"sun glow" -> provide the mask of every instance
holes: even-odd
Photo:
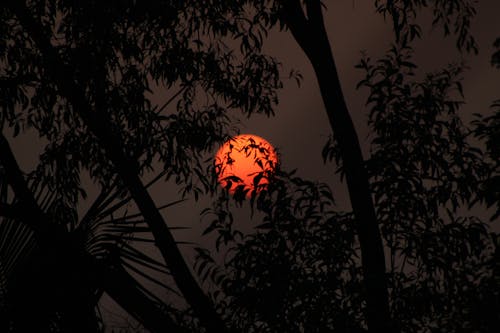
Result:
[[[224,143],[215,155],[215,163],[218,180],[222,187],[227,188],[232,195],[239,189],[246,192],[246,198],[250,197],[253,190],[260,191],[266,188],[269,183],[268,177],[274,172],[278,163],[278,158],[274,148],[268,141],[258,136],[250,134],[243,134],[232,138]]]

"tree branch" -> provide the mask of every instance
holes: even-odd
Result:
[[[0,216],[15,218],[33,229],[41,244],[63,250],[73,263],[72,267],[77,267],[81,271],[77,275],[81,277],[89,277],[89,272],[97,274],[97,281],[86,280],[85,283],[101,285],[114,300],[152,332],[162,332],[166,331],[177,332],[186,332],[183,328],[174,323],[170,317],[159,309],[156,304],[136,288],[137,283],[123,268],[115,266],[111,267],[105,267],[94,258],[86,253],[76,253],[74,247],[65,246],[70,242],[70,234],[60,228],[56,229],[53,224],[48,221],[46,216],[38,206],[26,183],[12,151],[4,135],[0,132],[0,162],[4,168],[7,180],[20,202],[14,205],[0,204]]]
[[[345,171],[350,200],[356,220],[356,224],[361,250],[364,283],[366,288],[367,316],[368,327],[371,332],[392,332],[389,308],[387,285],[385,274],[385,256],[370,189],[368,177],[364,162],[358,137],[344,98],[333,54],[323,21],[320,0],[308,0],[305,5],[308,11],[309,21],[305,20],[297,11],[302,11],[299,0],[293,0],[293,6],[289,1],[289,9],[284,19],[294,37],[309,59],[314,69],[331,127],[335,138],[338,143]]]
[[[132,161],[124,154],[122,145],[119,140],[110,130],[110,122],[105,116],[105,110],[96,110],[92,113],[92,108],[85,97],[84,89],[73,80],[73,70],[66,66],[47,38],[43,34],[43,27],[34,20],[26,6],[16,0],[10,0],[8,4],[43,55],[44,64],[48,75],[52,77],[59,89],[61,95],[68,99],[75,110],[90,130],[97,138],[115,167],[117,173],[127,187],[148,224],[155,239],[156,244],[171,270],[174,280],[188,302],[205,327],[211,332],[223,333],[226,329],[209,298],[204,294],[183,258],[170,231],[152,199],[139,178],[138,170],[134,167],[138,161]]]
[[[305,3],[306,4],[307,16],[311,25],[321,26],[324,25],[324,21],[322,13],[322,7],[321,0],[306,0]]]
[[[313,50],[314,46],[313,39],[310,32],[310,23],[306,17],[302,9],[301,5],[300,0],[289,0],[283,2],[282,9],[282,16],[283,20],[288,27],[293,36],[300,45],[304,45],[303,49],[309,57],[309,53]]]
[[[34,197],[26,184],[21,170],[5,136],[0,131],[0,162],[4,168],[6,181],[12,188],[20,203],[15,207],[5,207],[9,212],[9,208],[14,209],[11,213],[19,213],[23,220],[23,222],[35,231],[41,231],[41,224],[44,224],[45,218],[37,220],[32,218],[34,216],[40,217],[44,215],[38,206]],[[42,227],[50,227],[46,225]],[[24,208],[22,210],[20,206]],[[2,216],[4,211],[2,210]]]
[[[167,313],[165,313],[151,300],[137,288],[138,282],[130,276],[121,265],[111,265],[99,263],[95,263],[90,267],[99,271],[100,283],[106,293],[126,311],[145,326],[149,331],[157,333],[164,332],[171,332],[188,333],[186,329],[174,323]]]

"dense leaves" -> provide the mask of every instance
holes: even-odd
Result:
[[[198,256],[199,273],[214,290],[213,294],[221,310],[236,331],[257,332],[299,331],[316,332],[338,329],[348,331],[360,327],[362,320],[361,283],[359,251],[353,226],[353,214],[336,211],[332,195],[327,185],[305,181],[290,174],[280,172],[273,178],[267,191],[260,192],[254,203],[262,222],[254,227],[253,231],[242,233],[238,225],[227,212],[227,198],[221,197],[214,209],[206,212],[207,217],[215,217],[213,230],[222,241],[225,254],[223,265],[219,267],[208,253],[204,252]]]
[[[481,184],[490,184],[492,166],[497,165],[498,156],[489,161],[472,136],[474,130],[462,122],[460,111],[464,97],[461,81],[465,67],[460,64],[452,64],[441,70],[426,74],[421,73],[412,58],[411,40],[419,35],[419,27],[409,22],[426,2],[412,4],[404,2],[408,7],[397,7],[408,16],[397,21],[398,43],[379,60],[374,62],[366,55],[357,66],[367,75],[357,87],[368,88],[369,125],[372,129],[370,158],[366,161],[379,221],[388,255],[387,268],[392,315],[397,328],[404,332],[427,332],[494,331],[499,319],[498,295],[498,239],[491,226],[468,210],[483,199]],[[206,231],[217,233],[217,244],[225,244],[230,249],[220,264],[205,251],[198,256],[199,272],[216,291],[212,294],[231,317],[236,328],[245,331],[320,331],[324,330],[355,331],[365,326],[362,314],[364,301],[356,292],[362,290],[352,214],[344,214],[324,208],[332,205],[330,192],[320,186],[282,176],[273,182],[276,186],[254,200],[255,207],[264,214],[263,223],[248,234],[239,231],[227,206],[219,202],[212,213],[215,218]],[[474,12],[470,2],[460,2],[468,8],[465,12],[454,12],[458,6],[437,2],[435,12],[435,24],[442,24],[447,35],[451,24],[457,25],[458,47],[474,51],[476,42],[468,34],[469,20]],[[491,155],[497,147],[495,138],[496,118],[490,117],[479,126]],[[331,138],[323,150],[324,161],[335,160],[339,173],[343,171],[337,142]],[[344,295],[342,285],[350,285],[349,293]],[[453,12],[457,23],[451,23]],[[276,200],[265,201],[274,195]]]
[[[438,0],[434,1],[420,0],[375,0],[376,11],[380,13],[392,23],[394,33],[396,37],[396,41],[405,45],[415,39],[422,37],[422,20],[419,18],[427,11],[432,11],[432,26],[442,27],[445,36],[451,35],[456,38],[456,47],[460,50],[477,53],[478,51],[478,46],[470,30],[472,20],[476,13],[475,0]]]
[[[416,66],[411,61],[411,48],[405,47],[400,49],[393,47],[383,58],[374,63],[368,58],[363,58],[359,66],[366,72],[366,77],[359,85],[369,88],[369,124],[373,130],[371,158],[366,162],[372,178],[372,187],[382,232],[390,254],[389,268],[392,310],[403,331],[446,327],[446,331],[477,328],[488,329],[487,320],[475,311],[474,306],[482,301],[482,296],[467,291],[474,289],[476,284],[489,284],[492,274],[490,263],[495,247],[486,223],[466,211],[479,196],[479,184],[489,176],[489,165],[484,161],[483,152],[471,144],[471,131],[462,123],[459,112],[463,94],[460,81],[462,70],[460,65],[451,65],[447,68],[427,75],[421,81],[413,79]]]
[[[475,126],[475,136],[484,141],[486,145],[487,156],[491,166],[490,170],[491,174],[489,178],[484,181],[481,185],[482,193],[482,197],[488,206],[489,207],[496,206],[496,211],[491,218],[493,220],[500,216],[500,193],[499,189],[500,181],[500,149],[498,143],[500,139],[500,100],[495,100],[491,106],[492,114],[485,116],[481,114],[476,114],[477,120],[474,122]],[[497,50],[492,56],[491,63],[495,68],[500,68],[500,51]],[[496,49],[500,49],[500,39],[497,39],[494,44]]]
[[[8,5],[0,9],[0,123],[2,135],[35,135],[41,158],[32,170],[24,170],[20,184],[6,178],[7,161],[5,148],[0,156],[0,302],[1,329],[12,330],[28,327],[49,331],[104,330],[94,308],[103,292],[107,292],[127,311],[151,331],[180,330],[202,331],[203,323],[174,283],[171,267],[159,258],[148,220],[139,212],[126,185],[121,180],[105,149],[53,73],[59,72],[81,93],[94,118],[106,120],[107,129],[120,144],[119,149],[142,179],[154,178],[144,188],[160,181],[196,198],[205,193],[218,194],[212,208],[204,211],[205,235],[214,236],[214,251],[198,247],[194,270],[228,328],[240,332],[362,332],[368,328],[366,294],[355,214],[338,209],[328,186],[304,180],[283,170],[256,176],[269,178],[269,185],[249,194],[240,189],[232,196],[216,185],[215,167],[206,153],[239,129],[234,126],[236,117],[261,113],[273,116],[281,84],[279,60],[260,52],[270,28],[286,28],[282,1],[235,0],[141,1],[27,1],[27,11],[61,62],[56,68]],[[431,9],[433,25],[442,27],[445,35],[455,35],[458,50],[477,51],[477,45],[469,30],[475,11],[472,0],[434,1],[376,0],[376,10],[392,22],[396,42],[380,60],[363,57],[357,67],[366,75],[357,87],[367,89],[368,124],[372,130],[370,156],[364,161],[388,260],[386,268],[392,316],[397,329],[406,332],[493,332],[500,322],[499,237],[487,224],[469,210],[482,204],[496,208],[492,220],[499,218],[499,102],[492,103],[493,115],[479,118],[471,129],[459,115],[464,98],[461,77],[466,68],[457,63],[431,73],[420,72],[412,57],[412,40],[422,37],[421,11]],[[335,161],[342,176],[345,171],[338,144],[332,137],[323,150],[324,161]],[[234,214],[235,206],[250,208],[255,226],[248,231]],[[52,249],[51,232],[37,232],[46,221],[67,236]],[[27,209],[19,187],[25,186],[38,209]],[[319,1],[294,2],[313,16],[313,7],[322,9]],[[99,194],[88,199],[91,205],[79,217],[78,210],[92,188]],[[29,310],[44,308],[35,315],[21,307],[30,296]],[[80,179],[88,173],[93,184],[86,189]],[[152,207],[161,212],[180,201]],[[492,55],[492,66],[500,66],[498,52]],[[42,276],[35,284],[30,278],[36,274]]]
[[[70,233],[75,247],[112,266],[122,266],[175,294],[177,288],[165,284],[170,273],[164,264],[144,254],[139,243],[153,244],[149,229],[133,204],[127,189],[116,175],[115,167],[95,134],[81,118],[81,107],[61,85],[61,77],[72,84],[74,94],[82,96],[95,118],[104,119],[107,129],[120,145],[116,147],[133,165],[126,165],[145,177],[156,177],[155,181],[173,178],[184,194],[194,193],[195,197],[212,190],[211,163],[205,160],[205,154],[230,134],[229,120],[241,114],[263,113],[270,115],[277,100],[276,89],[281,87],[278,61],[261,53],[262,37],[242,17],[244,10],[219,1],[200,6],[198,2],[152,1],[147,3],[104,1],[75,2],[74,1],[34,1],[19,5],[26,16],[15,14],[6,6],[1,9],[0,79],[1,83],[0,122],[3,131],[10,126],[15,136],[32,133],[40,139],[37,148],[42,151],[38,165],[28,173],[34,184],[30,187],[35,201],[53,224],[61,226]],[[101,193],[81,219],[77,216],[77,208],[87,196],[80,179],[83,173],[88,174]],[[6,255],[14,261],[31,235],[17,225],[13,226],[19,237],[11,237],[5,247]],[[56,296],[46,310],[62,320],[45,321],[43,325],[59,325],[68,314]],[[61,260],[59,269],[49,274],[59,274],[57,282],[66,279],[66,274],[79,275]],[[138,284],[134,286],[160,308],[169,307],[151,292]],[[57,260],[43,255],[39,262],[56,264]],[[68,279],[66,284],[46,287],[64,289],[76,281]],[[241,45],[241,54],[236,54],[227,44]],[[2,204],[13,205],[19,198],[3,199]],[[19,250],[12,256],[12,244]],[[7,281],[15,279],[15,275],[8,274]],[[88,287],[72,285],[75,290]],[[40,35],[30,35],[34,28]],[[61,59],[55,68],[54,59]],[[47,55],[48,48],[56,52]]]

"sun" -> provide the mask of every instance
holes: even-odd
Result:
[[[275,171],[278,163],[278,158],[275,150],[269,142],[259,136],[251,134],[243,134],[234,137],[225,142],[216,153],[215,158],[215,163],[218,180],[222,187],[227,188],[232,195],[239,189],[246,191],[246,197],[249,198],[253,190],[259,191],[266,188],[269,183],[268,177]]]

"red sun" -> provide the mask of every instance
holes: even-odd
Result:
[[[250,134],[243,134],[232,138],[224,143],[215,155],[215,163],[218,180],[222,187],[227,188],[232,195],[239,187],[248,193],[245,196],[250,197],[252,191],[255,190],[259,191],[265,188],[268,183],[268,176],[275,171],[278,161],[277,155],[272,145],[264,139],[258,136]]]

